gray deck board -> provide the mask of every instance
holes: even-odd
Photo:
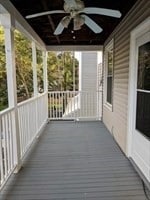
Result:
[[[140,178],[128,160],[123,154],[120,149],[102,123],[98,122],[50,122],[34,148],[26,158],[24,162],[23,167],[17,175],[13,175],[12,179],[7,184],[4,188],[0,196],[0,200],[87,200],[146,200]]]

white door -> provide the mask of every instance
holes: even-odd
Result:
[[[132,55],[132,68],[132,74],[130,74],[130,83],[132,83],[133,84],[129,86],[133,89],[130,92],[130,99],[129,104],[130,102],[133,107],[131,112],[130,110],[129,112],[131,116],[131,122],[129,122],[130,126],[130,137],[131,141],[130,148],[130,155],[136,164],[149,182],[150,182],[150,27],[146,29],[144,33],[142,29],[142,31],[140,35],[139,32],[134,38],[130,38],[135,40],[134,45],[132,48],[133,51],[130,56]]]

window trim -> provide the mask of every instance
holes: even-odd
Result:
[[[113,111],[113,90],[114,74],[114,62],[113,62],[112,77],[112,103],[110,104],[107,100],[107,86],[108,70],[108,51],[109,53],[112,49],[114,55],[114,39],[112,39],[106,46],[104,52],[104,106],[111,111]]]

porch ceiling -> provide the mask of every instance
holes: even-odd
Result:
[[[55,36],[53,33],[59,22],[66,14],[56,14],[43,16],[31,19],[26,19],[27,21],[41,38],[45,43],[47,45],[103,45],[105,41],[120,21],[121,21],[137,0],[100,0],[90,1],[92,0],[84,0],[85,7],[97,7],[113,9],[118,10],[122,13],[122,17],[120,19],[99,15],[90,15],[90,17],[102,27],[103,31],[98,34],[93,33],[86,25],[83,25],[81,30],[76,31],[72,34],[71,31],[73,26],[70,24],[68,29],[65,29],[61,35]],[[62,10],[63,8],[64,0],[10,0],[24,18],[28,15],[40,12],[52,10]],[[72,38],[75,36],[75,39]]]

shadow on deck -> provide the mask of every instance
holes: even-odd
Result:
[[[143,191],[141,180],[126,157],[122,153],[117,145],[102,123],[98,122],[49,122],[45,131],[39,139],[35,147],[26,158],[22,169],[19,174],[13,175],[12,180],[8,182],[4,188],[0,197],[1,200],[87,200],[85,199],[94,200],[145,200],[146,198]]]

